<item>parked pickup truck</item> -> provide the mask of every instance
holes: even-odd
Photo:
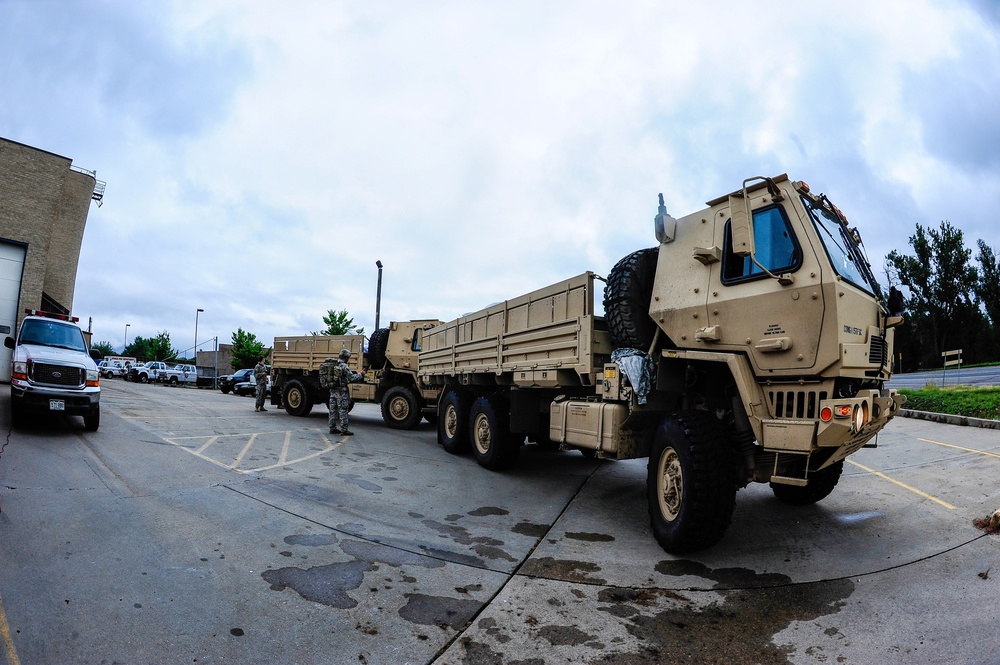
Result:
[[[173,367],[169,367],[164,371],[158,372],[156,380],[162,383],[167,383],[175,386],[181,383],[196,384],[197,380],[197,370],[195,366],[190,364],[179,364]]]
[[[97,366],[98,371],[101,377],[106,378],[113,378],[122,376],[124,372],[123,366],[118,363],[106,360],[102,360]]]
[[[7,335],[3,345],[13,350],[10,395],[11,424],[15,428],[23,428],[31,415],[49,419],[56,414],[82,415],[87,431],[98,431],[100,420],[100,381],[95,361],[101,360],[101,353],[88,348],[83,334],[77,323],[79,318],[26,309],[27,316],[22,321],[16,338]]]
[[[128,376],[129,380],[141,383],[146,383],[152,381],[157,381],[160,373],[165,373],[168,369],[166,363],[161,361],[151,361],[134,366],[130,371]]]

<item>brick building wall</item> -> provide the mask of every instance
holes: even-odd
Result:
[[[27,247],[20,293],[18,323],[25,308],[42,308],[43,293],[67,310],[72,308],[81,244],[96,180],[92,174],[71,170],[71,159],[9,140],[0,137],[0,241]]]

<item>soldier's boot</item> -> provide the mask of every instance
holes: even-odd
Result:
[[[340,432],[342,435],[346,435],[349,436],[354,434],[354,433],[350,431],[345,429]]]

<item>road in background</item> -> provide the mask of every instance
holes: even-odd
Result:
[[[993,608],[1000,589],[1000,537],[983,534],[972,523],[1000,507],[1000,433],[896,418],[878,438],[878,447],[853,455],[835,492],[820,504],[795,508],[778,502],[765,484],[739,491],[732,525],[721,544],[705,552],[673,557],[658,547],[649,530],[645,492],[646,460],[605,462],[528,445],[517,468],[497,474],[443,451],[427,422],[410,432],[387,429],[374,405],[359,405],[352,414],[353,438],[327,435],[325,408],[299,419],[274,410],[254,414],[252,399],[203,390],[105,380],[101,430],[91,434],[73,417],[13,432],[0,460],[0,621],[10,632],[0,663],[314,663],[662,663],[671,662],[762,663],[985,663],[1000,652]],[[9,410],[6,389],[0,395],[0,424],[7,433]]]
[[[981,387],[990,387],[1000,385],[1000,366],[981,367],[941,370],[934,370],[901,374],[894,374],[891,381],[887,383],[887,387],[898,389],[902,388],[919,389],[926,386],[943,387],[962,385]]]

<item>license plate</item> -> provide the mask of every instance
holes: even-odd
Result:
[[[51,411],[65,411],[65,404],[64,400],[58,400],[52,399],[49,404]]]

